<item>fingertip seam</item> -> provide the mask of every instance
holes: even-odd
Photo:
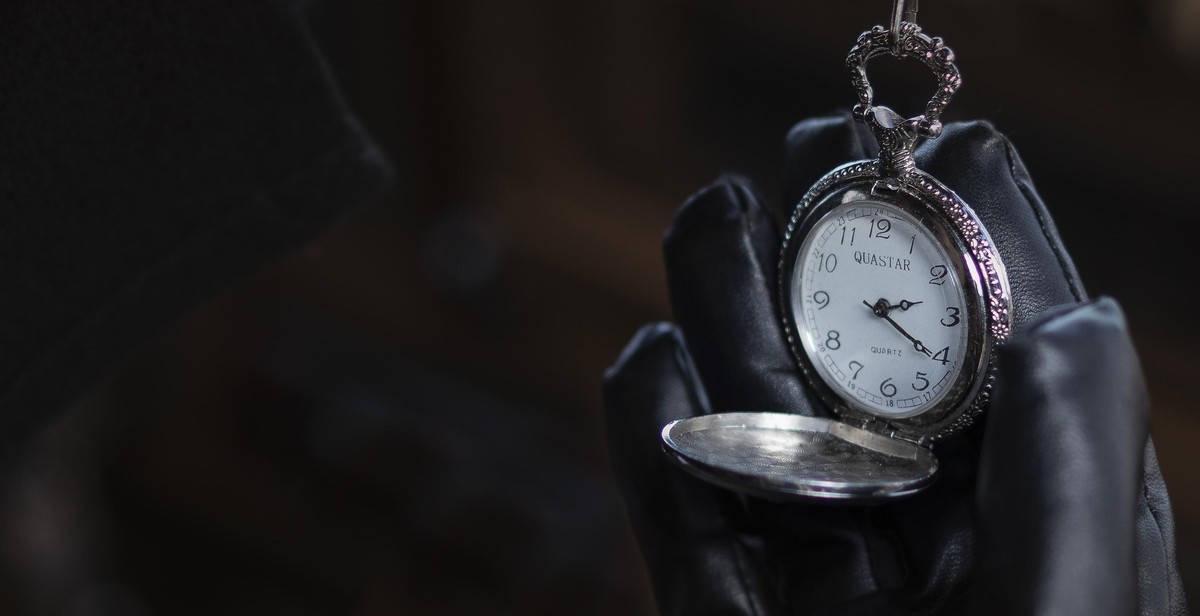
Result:
[[[1172,561],[1164,538],[1166,535],[1160,518],[1161,514],[1154,505],[1149,486],[1145,479],[1145,459],[1143,455],[1142,499],[1155,523],[1158,534],[1157,546],[1162,556],[1162,561],[1169,569]],[[1167,587],[1168,610],[1175,606],[1170,605],[1176,595],[1176,589],[1173,584],[1173,576],[1168,568],[1164,576]]]
[[[675,213],[670,224],[664,233],[662,241],[664,255],[670,262],[670,254],[678,232],[687,225],[684,221],[696,215],[696,210],[703,207],[702,201],[713,196],[718,191],[725,191],[733,196],[738,212],[722,212],[718,218],[740,218],[743,225],[748,216],[745,206],[741,202],[741,191],[748,182],[743,176],[727,172],[719,174],[717,178],[689,196],[684,200],[682,205]]]
[[[663,321],[644,325],[638,329],[610,367],[605,370],[604,380],[609,381],[636,357],[640,353],[650,346],[652,341],[664,336],[680,337],[680,333],[673,323]]]
[[[675,323],[664,321],[644,325],[638,330],[616,361],[605,373],[606,382],[620,372],[640,354],[646,352],[657,344],[669,344],[671,355],[675,368],[687,384],[697,408],[704,413],[711,412],[710,401],[698,371],[693,361],[683,332]]]

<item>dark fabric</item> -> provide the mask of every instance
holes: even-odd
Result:
[[[936,482],[921,494],[883,506],[776,505],[707,486],[675,469],[659,451],[658,430],[667,421],[700,413],[754,410],[828,414],[809,393],[784,343],[774,288],[779,231],[751,187],[737,178],[724,178],[687,201],[667,235],[665,249],[671,300],[679,326],[659,325],[641,332],[606,376],[605,400],[614,466],[665,614],[961,614],[966,612],[1120,614],[1137,604],[1142,614],[1179,615],[1186,611],[1179,583],[1169,505],[1146,435],[1142,379],[1117,308],[1109,300],[1037,319],[1052,306],[1077,304],[1086,296],[1069,259],[1012,146],[987,123],[948,125],[942,138],[919,148],[917,161],[976,208],[1008,265],[1022,343],[1012,345],[997,381],[1003,390],[984,422],[936,447],[941,467]],[[844,116],[807,121],[797,126],[788,137],[786,200],[793,205],[806,188],[834,166],[872,154],[871,136]],[[1099,558],[1097,588],[1081,586],[1069,563]],[[1060,365],[1047,374],[1032,374],[1027,366],[1049,367],[1036,356],[1054,349]],[[1091,590],[1104,601],[1065,605],[1060,598]],[[1097,450],[1112,447],[1102,471],[1084,471]],[[1097,507],[1054,507],[1056,493]],[[1028,447],[1043,452],[1022,466],[1010,462]],[[1054,376],[1082,375],[1073,383],[1051,383]],[[1054,430],[1085,421],[1090,431]],[[1108,387],[1085,397],[1081,392],[1094,383]],[[1096,503],[1095,494],[1112,494],[1112,502]],[[1041,533],[1024,532],[1045,517]],[[1072,400],[1046,394],[1054,386]],[[999,602],[992,592],[1013,594]]]
[[[197,299],[260,260],[314,234],[338,210],[377,192],[388,175],[386,163],[349,114],[305,29],[297,5],[263,0],[168,3],[140,0],[48,1],[7,3],[0,8],[0,347],[0,451],[4,454],[145,337]]]

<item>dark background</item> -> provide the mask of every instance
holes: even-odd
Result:
[[[600,375],[641,323],[669,318],[659,241],[680,201],[723,171],[747,174],[779,208],[782,138],[791,124],[853,103],[842,61],[858,32],[889,17],[889,2],[613,1],[595,3],[341,0],[313,9],[313,25],[352,106],[398,167],[396,188],[309,246],[247,275],[144,348],[34,443],[0,493],[0,611],[32,614],[648,614],[654,606],[604,456]],[[1151,388],[1153,432],[1178,521],[1180,558],[1192,598],[1200,597],[1200,493],[1196,489],[1200,420],[1193,399],[1199,373],[1191,266],[1199,216],[1192,186],[1200,131],[1193,113],[1200,70],[1200,1],[1052,0],[925,2],[919,21],[954,47],[966,82],[947,119],[987,118],[1012,137],[1025,159],[1092,294],[1113,294],[1127,310]],[[902,110],[918,109],[933,82],[917,67],[880,65],[876,91]]]

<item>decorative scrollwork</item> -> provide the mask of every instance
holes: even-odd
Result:
[[[885,170],[895,175],[904,175],[912,170],[911,151],[919,137],[934,138],[940,136],[942,127],[939,117],[963,82],[956,64],[954,52],[940,38],[926,36],[917,24],[907,21],[902,21],[897,36],[881,26],[877,26],[859,36],[846,61],[852,84],[857,91],[858,102],[853,111],[854,119],[869,125],[880,142],[881,158]],[[867,74],[866,65],[871,59],[889,53],[898,58],[917,58],[933,71],[938,80],[938,88],[926,106],[924,114],[905,120],[889,108],[874,105],[874,93]]]

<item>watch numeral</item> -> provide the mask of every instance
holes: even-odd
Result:
[[[944,284],[946,276],[948,275],[948,268],[944,265],[935,265],[930,270],[930,274],[932,277],[929,283],[940,286]]]
[[[879,239],[890,239],[891,222],[886,219],[872,219],[869,232],[869,237],[873,237]]]
[[[828,306],[830,301],[830,298],[828,293],[824,291],[818,291],[813,294],[812,299],[814,303],[818,304],[818,310],[822,309]]]
[[[850,229],[850,245],[853,246],[856,232],[856,228],[852,227]],[[846,227],[843,226],[841,236],[840,245],[844,245],[846,242]]]
[[[910,243],[910,248],[909,252],[910,256],[913,252],[915,247],[915,236],[914,234],[911,238]]]
[[[949,363],[948,355],[949,347],[946,347],[932,355],[932,359],[939,361],[944,365]]]
[[[840,337],[840,333],[835,330],[830,330],[827,336],[828,336],[825,342],[825,346],[831,350],[839,350],[841,346]]]
[[[930,381],[926,378],[927,374],[922,372],[917,372],[915,377],[917,381],[921,381],[923,383],[919,388],[916,382],[912,383],[912,388],[916,391],[920,392],[925,390],[930,386]]]
[[[955,307],[947,307],[948,316],[940,320],[940,322],[943,326],[952,327],[960,323],[961,320],[959,316],[960,312],[959,308]],[[947,318],[952,321],[947,322]]]
[[[817,261],[817,272],[828,272],[832,273],[835,269],[837,265],[837,259],[836,255],[823,253],[823,252],[814,250],[813,256]]]
[[[897,389],[895,385],[890,383],[891,379],[889,378],[882,382],[879,389],[881,393],[886,397],[892,397],[896,395]]]
[[[849,364],[849,368],[855,372],[851,378],[857,380],[859,374],[864,367],[864,365],[857,361],[851,361]],[[854,367],[857,366],[857,368]]]

